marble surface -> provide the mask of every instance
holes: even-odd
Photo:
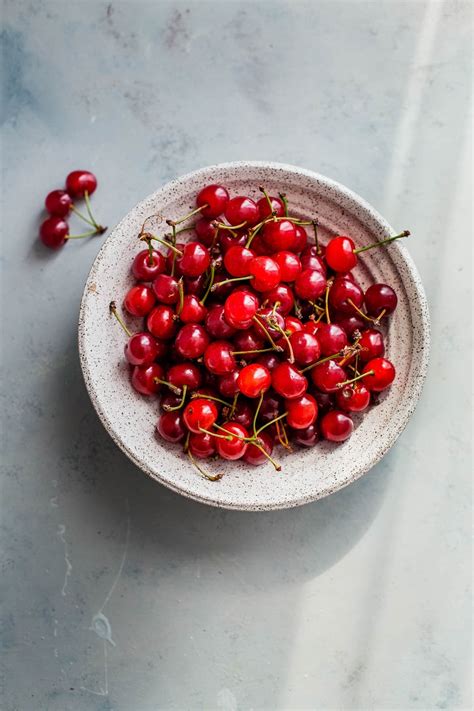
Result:
[[[2,684],[0,707],[9,711],[154,711],[158,709],[470,709],[470,520],[471,498],[469,427],[471,172],[469,96],[472,6],[467,2],[131,2],[58,2],[16,0],[4,3],[2,40],[4,47],[2,269],[3,461],[1,531]],[[363,479],[329,499],[294,510],[261,514],[219,511],[186,500],[150,481],[119,452],[103,430],[86,395],[78,363],[76,327],[80,295],[99,241],[70,244],[59,254],[46,253],[35,240],[44,195],[77,166],[94,169],[102,183],[93,200],[102,219],[113,225],[133,204],[170,178],[212,162],[249,158],[283,161],[312,168],[344,183],[368,199],[393,225],[413,230],[410,249],[424,280],[431,308],[433,331],[432,361],[425,390],[415,416],[393,450]]]

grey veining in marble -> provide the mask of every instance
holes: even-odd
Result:
[[[471,196],[470,107],[472,5],[467,2],[324,2],[158,1],[76,2],[11,0],[3,4],[2,162],[5,197],[2,214],[3,426],[1,632],[3,670],[0,707],[9,711],[153,711],[157,709],[470,709],[470,512],[471,502],[469,417]],[[267,159],[303,165],[337,179],[365,197],[395,226],[412,229],[411,251],[425,283],[433,321],[432,363],[422,400],[408,428],[386,458],[360,481],[326,500],[294,510],[255,514],[214,510],[178,497],[145,477],[115,447],[102,428],[87,397],[79,369],[76,327],[81,290],[98,246],[96,241],[70,244],[59,254],[45,253],[35,238],[45,192],[61,184],[67,171],[80,166],[96,171],[101,183],[93,202],[101,218],[113,225],[136,202],[169,179],[202,165],[237,159]]]

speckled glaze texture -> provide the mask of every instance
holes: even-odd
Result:
[[[226,474],[219,482],[210,482],[199,476],[181,450],[157,438],[154,433],[158,412],[158,399],[139,396],[130,386],[128,366],[123,357],[123,334],[109,314],[108,306],[111,300],[120,301],[133,281],[129,266],[140,247],[137,237],[144,220],[157,212],[168,218],[177,218],[193,207],[196,193],[206,183],[217,182],[226,185],[232,194],[258,195],[258,185],[264,184],[270,192],[285,191],[293,214],[319,218],[323,243],[331,235],[348,233],[359,247],[396,233],[369,204],[345,187],[319,174],[284,164],[260,162],[236,162],[207,167],[174,180],[141,202],[117,225],[104,244],[93,265],[84,291],[79,320],[79,345],[83,375],[94,407],[112,438],[134,463],[155,480],[184,495],[215,506],[246,510],[261,510],[293,507],[324,497],[355,481],[381,459],[404,429],[418,401],[427,369],[429,346],[429,320],[427,304],[418,274],[405,246],[399,242],[364,254],[356,270],[363,286],[377,280],[388,283],[396,290],[399,300],[398,308],[388,324],[387,354],[397,368],[397,380],[376,406],[355,419],[356,429],[350,440],[340,446],[325,442],[314,448],[279,454],[283,472],[276,474],[271,465],[253,468],[242,462],[212,462],[210,466]],[[140,328],[140,320],[128,318],[131,330]]]

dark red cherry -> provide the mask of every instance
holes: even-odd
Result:
[[[190,295],[194,295],[198,297],[202,296],[205,290],[206,278],[206,274],[202,274],[196,277],[184,277],[184,293]]]
[[[383,357],[385,353],[385,348],[382,333],[376,329],[367,329],[362,334],[358,342],[360,349],[360,360],[365,363],[374,358]]]
[[[272,374],[272,385],[274,389],[278,394],[287,399],[297,398],[304,394],[307,388],[307,379],[292,365],[286,361],[277,365]]]
[[[52,249],[57,249],[62,246],[67,242],[67,236],[69,233],[69,228],[67,222],[59,216],[52,216],[48,218],[41,224],[39,232],[40,238],[44,245]]]
[[[216,375],[224,375],[233,371],[236,367],[235,357],[232,352],[234,351],[232,344],[226,341],[221,341],[217,340],[211,342],[207,347],[204,353],[204,364],[208,370]]]
[[[203,355],[210,342],[209,336],[203,326],[195,323],[190,323],[184,325],[179,331],[176,337],[175,344],[177,352],[185,359],[194,359]]]
[[[203,398],[193,398],[186,406],[183,412],[183,419],[186,426],[191,432],[198,433],[203,429],[211,429],[218,417],[218,411],[214,401]]]
[[[67,216],[72,208],[73,204],[71,197],[66,191],[60,190],[54,190],[48,194],[45,200],[45,206],[47,211],[52,215],[63,217]]]
[[[366,292],[364,299],[367,312],[370,316],[377,318],[383,313],[387,315],[391,313],[396,309],[398,301],[395,291],[388,285],[381,283],[376,283],[369,287]]]
[[[284,328],[288,335],[292,335],[294,333],[299,332],[304,330],[302,322],[297,317],[293,316],[286,316],[284,320]]]
[[[345,386],[337,393],[336,398],[338,407],[345,411],[354,412],[361,412],[367,409],[370,402],[370,392],[362,381],[354,383],[355,384]]]
[[[238,379],[239,371],[235,369],[223,375],[219,376],[218,381],[218,388],[221,395],[225,398],[232,398],[239,392],[238,383]]]
[[[390,386],[395,377],[396,372],[392,363],[384,358],[379,357],[371,360],[365,365],[362,371],[363,374],[371,373],[364,378],[364,384],[370,391],[380,392]]]
[[[235,246],[245,247],[248,238],[246,233],[238,234],[237,236],[233,235],[230,231],[226,230],[222,230],[219,234],[219,243],[221,254],[224,255],[226,254],[228,250]]]
[[[268,370],[272,371],[280,361],[280,360],[276,354],[270,352],[259,355],[255,361],[268,368]]]
[[[138,365],[133,368],[131,378],[132,386],[141,394],[149,396],[157,393],[161,387],[160,383],[156,382],[156,379],[163,379],[164,369],[158,362],[145,365]]]
[[[259,396],[269,388],[272,382],[270,371],[263,365],[257,363],[253,363],[243,367],[239,374],[238,384],[241,392],[246,396],[251,398],[255,398]]]
[[[343,368],[337,364],[334,360],[329,360],[314,367],[311,371],[311,378],[316,387],[323,392],[328,393],[337,392],[341,383],[345,382],[347,378],[346,374]]]
[[[188,362],[174,364],[168,370],[166,376],[167,381],[179,388],[183,388],[185,384],[190,392],[195,390],[201,386],[202,382],[202,375],[200,369],[194,363]]]
[[[342,314],[351,315],[356,311],[355,307],[360,308],[364,300],[364,295],[362,289],[354,282],[349,279],[342,277],[337,277],[334,281],[329,292],[329,303],[335,310]]]
[[[225,187],[213,184],[204,187],[198,194],[196,198],[196,203],[198,207],[205,206],[201,211],[202,216],[209,219],[217,217],[223,213],[229,200],[229,194]]]
[[[215,452],[215,438],[211,435],[207,433],[191,433],[188,444],[189,450],[193,456],[202,459],[211,457]]]
[[[194,294],[186,294],[183,299],[183,305],[179,315],[180,320],[184,323],[200,323],[205,320],[207,313],[207,309]]]
[[[283,217],[285,213],[285,208],[283,203],[281,199],[277,197],[269,196],[271,206],[270,208],[269,202],[266,197],[260,198],[257,202],[259,213],[259,219],[264,220],[274,214],[277,217]]]
[[[243,246],[231,246],[224,255],[224,265],[229,274],[234,277],[241,277],[249,275],[249,266],[255,256],[253,251]]]
[[[265,463],[269,460],[262,451],[262,447],[268,455],[271,455],[273,450],[273,438],[265,431],[259,434],[259,444],[261,448],[252,443],[249,443],[248,447],[243,456],[245,462],[254,466],[258,466]]]
[[[135,257],[132,266],[132,272],[134,276],[138,281],[151,282],[160,274],[164,273],[166,266],[166,261],[164,256],[156,250],[152,250],[151,256],[148,248],[139,252]]]
[[[242,458],[249,444],[242,439],[248,437],[248,432],[246,428],[235,422],[231,421],[224,424],[218,433],[224,436],[226,432],[233,438],[229,441],[221,438],[216,438],[216,448],[219,455],[223,458],[229,460],[236,460]]]
[[[292,289],[286,284],[280,283],[273,289],[263,294],[262,299],[273,305],[278,303],[276,309],[282,316],[286,316],[293,309],[294,303],[294,298]]]
[[[306,393],[300,397],[288,400],[286,400],[284,406],[287,413],[286,422],[294,429],[306,429],[316,421],[318,410],[317,402],[314,397]]]
[[[336,272],[343,273],[348,272],[356,266],[358,259],[355,253],[355,244],[349,237],[343,236],[337,236],[330,240],[326,247],[325,258],[328,266]]]
[[[227,339],[236,333],[236,329],[228,324],[224,317],[224,305],[217,304],[210,307],[205,320],[205,326],[210,336],[216,339]]]
[[[96,190],[97,184],[97,180],[93,173],[82,170],[78,170],[70,173],[66,179],[66,191],[74,198],[83,198],[86,192],[87,192],[89,196]]]
[[[194,228],[199,241],[207,247],[211,247],[214,243],[216,238],[217,230],[216,226],[214,224],[214,220],[212,219],[201,218],[194,224]]]
[[[238,196],[229,200],[225,209],[225,216],[230,225],[238,225],[245,222],[248,227],[255,225],[259,220],[259,210],[255,201],[248,197],[242,196]]]
[[[298,256],[294,252],[282,250],[273,255],[273,259],[276,261],[280,268],[280,275],[281,281],[290,283],[294,281],[302,271],[302,265]]]
[[[150,364],[157,358],[159,349],[155,338],[149,332],[141,332],[132,335],[129,339],[124,348],[125,356],[128,362],[133,365],[139,365]]]
[[[345,331],[337,324],[331,324],[321,324],[319,329],[317,331],[317,338],[320,345],[322,356],[329,356],[340,352],[344,347],[348,345],[348,339]]]
[[[162,411],[167,411],[172,408],[176,408],[178,406],[182,404],[182,395],[175,394],[170,390],[167,392],[163,393],[160,400],[160,407]]]
[[[268,254],[268,250],[260,234],[257,234],[252,241],[251,246],[252,249],[257,256],[263,256]]]
[[[328,393],[324,393],[320,391],[315,389],[313,393],[318,405],[318,413],[322,414],[326,412],[335,407],[335,395]]]
[[[336,315],[336,321],[337,325],[343,329],[348,337],[351,338],[353,337],[356,331],[362,332],[366,327],[367,323],[360,317],[356,315],[348,316],[342,316]]]
[[[177,263],[182,274],[187,276],[194,277],[201,275],[207,270],[210,264],[210,254],[208,249],[199,242],[187,242],[182,250],[183,256],[177,258]]]
[[[214,280],[213,289],[211,293],[217,300],[223,300],[235,290],[235,283],[229,282],[228,279],[229,279],[228,274],[221,272],[215,274]],[[220,282],[224,282],[222,286]]]
[[[238,359],[251,360],[255,360],[260,355],[257,353],[252,353],[250,352],[265,348],[265,335],[257,331],[257,324],[255,324],[255,329],[250,329],[238,331],[233,340],[234,350],[238,352]]]
[[[319,342],[315,336],[301,330],[294,333],[289,338],[296,363],[301,366],[308,365],[315,362],[319,359],[321,351]]]
[[[298,429],[292,432],[292,441],[299,445],[305,447],[313,447],[319,440],[319,435],[318,430],[315,424],[313,424],[308,427],[304,429]]]
[[[178,302],[179,297],[178,280],[173,277],[163,273],[158,275],[152,284],[152,287],[156,297],[159,302],[170,305]]]
[[[326,278],[326,266],[324,261],[322,257],[318,252],[316,245],[311,245],[306,247],[300,256],[301,264],[303,269],[310,269],[321,272],[321,273]]]
[[[282,336],[281,331],[284,329],[285,323],[284,319],[279,312],[274,312],[270,307],[259,309],[256,317],[253,329],[258,336],[266,342],[268,337],[267,332],[276,340]]]
[[[158,305],[149,313],[147,320],[147,328],[155,337],[166,341],[172,338],[175,334],[177,328],[173,310],[169,306],[163,305]]]
[[[174,411],[172,412],[163,412],[160,417],[156,426],[156,430],[161,437],[167,441],[172,443],[176,443],[180,441],[184,438],[186,431],[183,422],[182,414],[178,411]]]
[[[154,294],[151,288],[143,284],[139,284],[131,288],[127,293],[124,300],[124,307],[132,316],[143,317],[150,313],[156,301]]]
[[[320,425],[322,435],[327,440],[335,442],[341,442],[347,440],[352,434],[354,426],[351,418],[344,412],[336,410],[332,410],[324,415],[321,420]]]
[[[179,258],[177,254],[171,250],[169,250],[166,259],[166,271],[176,277],[183,276],[179,263]],[[185,247],[185,243],[177,243],[176,247],[179,251],[183,252]]]
[[[324,294],[326,287],[326,280],[322,274],[318,271],[306,269],[299,274],[294,283],[294,289],[297,296],[303,299],[314,301]]]
[[[258,416],[262,423],[267,423],[272,421],[285,411],[283,409],[283,401],[272,389],[271,391],[266,392],[262,400]]]
[[[277,252],[283,250],[293,250],[296,243],[296,232],[295,225],[288,220],[279,220],[277,221],[270,221],[265,224],[262,234],[263,241],[270,252]]]
[[[232,416],[232,420],[240,424],[246,428],[250,428],[252,424],[254,416],[254,405],[251,406],[250,403],[242,398],[240,398],[237,402],[234,410]]]

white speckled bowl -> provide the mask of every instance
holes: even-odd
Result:
[[[396,233],[368,203],[345,187],[319,174],[284,164],[261,162],[235,162],[207,167],[184,176],[166,185],[133,208],[108,237],[95,260],[84,291],[79,318],[79,348],[83,374],[93,405],[111,437],[133,462],[155,480],[186,496],[214,506],[246,510],[266,510],[296,506],[327,496],[357,479],[381,459],[404,429],[418,401],[427,369],[429,346],[429,318],[426,300],[420,278],[404,244],[396,242],[389,247],[365,253],[356,271],[363,286],[375,281],[385,281],[395,288],[399,299],[398,307],[390,322],[387,354],[397,368],[397,380],[376,406],[357,419],[354,435],[343,445],[335,445],[325,442],[307,450],[299,449],[290,454],[277,451],[283,472],[276,473],[270,464],[254,468],[242,462],[209,462],[210,469],[226,473],[219,482],[210,482],[199,476],[180,449],[157,438],[154,433],[158,412],[157,399],[139,396],[130,386],[128,368],[123,355],[124,335],[107,309],[111,300],[121,300],[132,282],[130,267],[133,257],[138,250],[137,236],[145,217],[158,212],[175,219],[193,208],[196,193],[205,184],[217,182],[226,185],[232,194],[259,195],[258,186],[263,183],[270,192],[286,191],[293,214],[319,217],[323,239],[331,234],[348,234],[361,246]],[[127,319],[131,329],[140,329],[140,320]]]

